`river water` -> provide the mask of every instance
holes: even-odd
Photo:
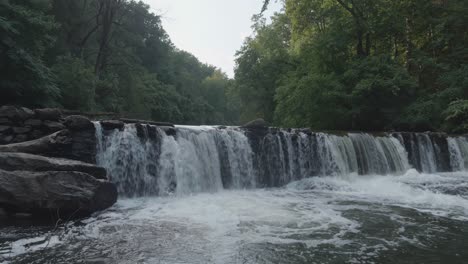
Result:
[[[0,228],[0,263],[162,263],[166,264],[199,263],[235,264],[256,263],[468,263],[468,174],[465,170],[466,139],[449,137],[447,147],[453,172],[418,172],[410,160],[415,159],[398,137],[376,138],[365,135],[342,137],[318,135],[316,142],[302,134],[288,142],[287,137],[276,135],[266,141],[271,152],[284,152],[255,158],[259,147],[246,144],[246,136],[238,131],[214,132],[210,129],[193,132],[182,132],[177,138],[163,136],[158,147],[137,138],[135,127],[129,127],[123,132],[116,131],[98,140],[99,162],[113,172],[113,180],[118,183],[121,197],[115,206],[84,219],[54,226],[27,226],[17,223]],[[418,164],[426,170],[437,170],[439,156],[428,152],[427,146],[415,146],[425,151],[417,156],[429,157]],[[320,156],[310,156],[312,142],[319,151],[323,160],[317,165],[310,162],[320,160]],[[434,142],[430,142],[433,153],[441,152]],[[271,164],[260,164],[259,161],[271,160]],[[150,177],[153,172],[161,176],[156,179]],[[274,138],[278,139],[277,144],[272,144]]]
[[[2,240],[0,244],[1,256],[5,262],[18,263],[353,263],[441,263],[468,263],[468,173],[422,174],[411,170],[401,176],[350,176],[346,178],[326,177],[301,180],[280,188],[248,190],[235,190],[196,194],[183,197],[145,198],[122,199],[115,206],[88,219],[69,223],[56,229],[45,227],[27,228],[12,227],[0,229]]]

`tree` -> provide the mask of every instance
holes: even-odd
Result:
[[[236,79],[243,110],[241,116],[241,121],[245,122],[253,119],[259,117],[263,118],[269,122],[273,121],[275,107],[275,90],[279,81],[282,72],[290,67],[294,67],[294,63],[288,53],[289,41],[284,41],[289,39],[290,31],[287,16],[281,15],[274,18],[271,25],[267,26],[264,19],[257,21],[254,27],[256,35],[256,38],[248,38],[241,49],[237,54],[235,74]]]
[[[2,89],[1,104],[13,103],[32,107],[53,104],[54,100],[59,97],[60,93],[54,82],[54,77],[43,61],[43,56],[48,47],[54,42],[54,32],[56,25],[51,16],[45,15],[48,8],[48,1],[0,1],[0,86]]]
[[[280,27],[278,22],[290,29],[290,35],[275,34],[280,38],[261,49],[268,50],[278,43],[288,43],[283,52],[285,60],[295,63],[293,67],[283,65],[277,68],[268,89],[274,93],[274,118],[277,125],[294,126],[309,126],[315,129],[392,130],[433,130],[458,131],[464,129],[464,100],[468,99],[466,62],[468,58],[468,35],[465,29],[468,12],[468,1],[382,0],[370,1],[344,0],[285,0],[284,19],[263,27],[269,30]],[[244,46],[237,61],[247,65],[246,70],[267,67],[270,62]],[[239,92],[250,90],[253,94],[265,74],[255,72],[236,79]],[[242,102],[243,110],[255,116],[255,109],[250,109],[244,105],[258,105],[259,99],[244,96]],[[263,35],[258,32],[248,43],[262,42]],[[270,1],[264,1],[264,10]]]

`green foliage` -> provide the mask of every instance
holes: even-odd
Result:
[[[257,116],[272,117],[278,126],[308,126],[314,129],[375,130],[444,130],[450,132],[466,131],[465,103],[468,98],[468,34],[466,30],[468,13],[468,1],[378,0],[353,1],[349,0],[286,0],[284,12],[278,14],[270,25],[259,23],[262,19],[256,16],[254,21],[255,36],[248,39],[237,55],[236,86],[240,95],[243,116],[253,117]],[[284,65],[278,61],[288,61]],[[266,7],[269,1],[264,1]]]
[[[468,100],[458,100],[449,104],[449,106],[445,112],[444,110],[446,125],[449,131],[456,133],[468,133]]]
[[[162,26],[160,17],[149,11],[149,6],[141,1],[125,0],[0,0],[0,86],[2,90],[1,104],[21,104],[27,106],[60,106],[68,109],[86,111],[112,111],[130,117],[191,124],[202,123],[211,124],[216,123],[221,124],[238,121],[233,107],[239,106],[230,102],[228,90],[233,84],[225,75],[211,66],[202,63],[192,55],[175,48]]]
[[[349,92],[351,103],[351,129],[356,129],[371,130],[385,128],[393,123],[393,118],[400,116],[402,108],[409,103],[416,90],[417,85],[415,80],[406,72],[405,68],[399,65],[386,56],[373,56],[356,60],[350,65],[348,69],[343,75],[343,83]]]
[[[62,106],[67,109],[75,109],[85,111],[89,111],[95,109],[95,100],[94,100],[96,85],[98,81],[94,73],[92,68],[87,65],[83,60],[69,56],[68,56],[58,58],[57,63],[52,68],[52,72],[55,74],[57,82],[57,86],[61,88],[61,97],[59,101]]]
[[[214,67],[200,62],[193,55],[175,48],[162,26],[160,17],[150,12],[148,5],[140,1],[126,0],[0,0],[0,104],[21,104],[27,106],[57,106],[85,111],[114,111],[130,117],[191,124],[236,124],[260,117],[279,126],[307,126],[316,129],[367,130],[443,130],[457,133],[466,131],[466,102],[468,98],[468,33],[467,29],[468,2],[460,0],[447,1],[403,0],[284,0],[284,9],[273,17],[269,25],[262,16],[270,1],[265,1],[261,13],[253,18],[254,35],[246,40],[237,54],[235,80],[231,80]]]
[[[257,21],[256,26],[257,37],[253,39],[247,39],[243,47],[237,54],[237,68],[235,74],[235,78],[238,84],[239,94],[242,104],[241,120],[244,122],[260,117],[268,121],[273,121],[273,113],[275,109],[275,90],[282,72],[293,66],[288,51],[289,44],[283,40],[289,38],[288,22],[286,16],[282,15],[274,18],[271,26],[266,26],[264,20]]]
[[[54,77],[47,66],[43,63],[43,56],[46,50],[53,41],[53,32],[56,27],[52,17],[45,14],[47,7],[46,1],[0,1],[0,86],[2,90],[2,95],[0,101],[1,104],[11,103],[32,106],[38,106],[42,105],[53,104],[55,99],[59,96],[59,91],[54,82]]]
[[[344,129],[349,118],[348,99],[345,93],[344,88],[338,80],[337,76],[333,74],[326,75],[324,74],[306,74],[308,75],[299,74],[299,76],[294,73],[283,80],[283,85],[279,86],[277,90],[276,99],[278,103],[275,113],[276,123],[291,127],[301,127],[308,126],[317,129]]]

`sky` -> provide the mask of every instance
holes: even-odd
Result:
[[[229,77],[233,77],[235,64],[235,53],[241,46],[245,38],[252,34],[251,23],[252,16],[259,13],[263,4],[263,0],[145,0],[146,3],[150,5],[152,12],[162,16],[162,20],[163,26],[169,35],[172,41],[179,49],[187,51],[193,54],[202,62],[210,64],[222,69]],[[268,17],[276,11],[281,10],[281,4],[273,1],[265,15]]]

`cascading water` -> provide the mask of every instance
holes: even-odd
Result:
[[[451,165],[454,170],[460,170],[458,171],[467,170],[468,168],[468,139],[465,137],[451,137],[446,140],[448,140],[448,144],[450,155],[450,161]]]
[[[48,228],[0,228],[0,263],[123,263],[213,264],[334,263],[466,263],[468,242],[468,138],[431,133],[394,133],[374,135],[362,133],[351,133],[336,135],[301,129],[256,129],[178,126],[171,128],[146,125],[126,125],[123,129],[109,130],[96,123],[97,149],[97,163],[107,168],[110,177],[118,186],[120,198],[116,205],[87,219]]]
[[[117,184],[119,192],[126,196],[137,196],[164,195],[172,193],[183,194],[202,192],[213,192],[221,190],[225,185],[234,188],[254,188],[256,183],[252,165],[252,154],[248,140],[243,133],[235,129],[218,130],[212,127],[177,127],[177,136],[169,136],[162,130],[154,126],[142,126],[143,135],[139,137],[136,125],[126,125],[122,131],[115,130],[104,136],[100,123],[95,123],[98,142],[97,163],[106,168],[112,180]]]
[[[162,196],[170,194],[186,194],[204,192],[216,192],[223,189],[236,189],[284,186],[290,182],[314,176],[332,176],[347,177],[351,175],[401,175],[412,167],[422,172],[451,171],[463,170],[468,167],[468,140],[464,137],[450,138],[424,133],[394,133],[375,136],[363,133],[352,133],[341,135],[318,133],[300,129],[281,130],[273,128],[259,132],[235,127],[205,127],[176,126],[173,133],[169,133],[155,126],[127,124],[123,130],[104,131],[100,124],[96,121],[97,151],[98,164],[108,169],[110,177],[118,186],[119,192],[125,196]]]

